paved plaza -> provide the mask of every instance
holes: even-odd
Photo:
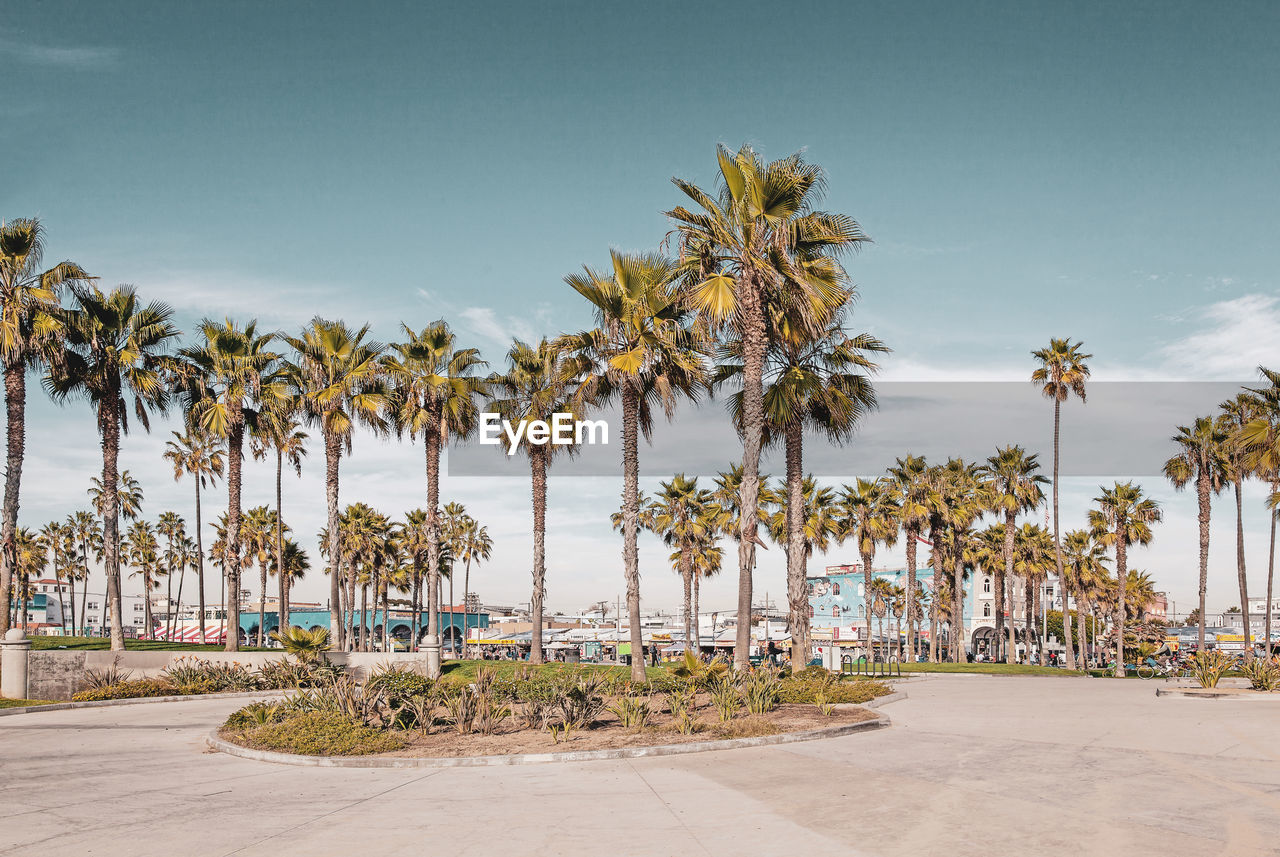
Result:
[[[442,853],[546,855],[693,855],[772,854],[886,855],[1252,855],[1280,854],[1280,705],[1255,701],[1156,698],[1154,682],[938,675],[902,684],[910,698],[885,706],[893,727],[841,738],[781,746],[646,759],[509,767],[399,770],[306,768],[247,761],[207,751],[203,736],[245,700],[216,700],[46,712],[0,718],[0,854],[27,855],[412,855]]]

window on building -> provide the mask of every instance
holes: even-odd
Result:
[[[991,578],[985,576],[983,584],[985,593],[991,593]]]
[[[144,609],[143,605],[139,603],[135,603],[133,606],[134,612],[140,612]]]
[[[840,595],[840,585],[837,583],[832,583],[832,591],[833,595]]]
[[[99,609],[99,604],[96,602],[88,602],[85,609],[94,610]]]
[[[984,618],[989,618],[991,615],[991,605],[987,604],[983,604],[983,614]]]
[[[839,607],[837,606],[832,608],[832,614],[833,618],[839,618],[840,612]]]

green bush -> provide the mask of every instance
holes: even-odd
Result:
[[[164,678],[146,678],[134,680],[125,680],[112,685],[88,689],[75,694],[72,698],[76,702],[183,695],[181,691]]]
[[[433,680],[413,670],[392,665],[387,665],[375,669],[365,684],[366,690],[384,692],[391,704],[402,704],[415,696],[430,696],[436,683]]]
[[[1252,662],[1242,665],[1240,672],[1249,680],[1252,689],[1263,691],[1274,691],[1280,688],[1280,658],[1255,658]]]
[[[183,656],[164,669],[161,674],[183,694],[194,694],[250,691],[260,689],[262,684],[258,676],[253,673],[248,666],[238,663],[215,663],[192,656]]]
[[[892,692],[892,688],[883,682],[862,680],[827,684],[819,678],[809,678],[802,675],[784,679],[781,683],[778,694],[779,703],[788,704],[819,704],[824,701],[829,704],[864,703],[878,697],[887,695]]]
[[[294,714],[280,721],[250,728],[236,735],[243,744],[258,749],[302,755],[325,756],[343,756],[364,755],[394,751],[404,746],[404,740],[399,734],[377,730],[362,725],[341,713],[314,711]]]
[[[231,714],[224,723],[226,727],[234,729],[244,729],[282,721],[289,714],[281,704],[258,701],[244,707]]]

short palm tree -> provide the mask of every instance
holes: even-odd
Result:
[[[1076,593],[1077,613],[1077,624],[1082,653],[1088,651],[1090,643],[1086,632],[1085,617],[1092,616],[1098,594],[1110,579],[1105,546],[1098,542],[1088,530],[1076,530],[1065,533],[1063,540],[1064,559],[1069,584]]]
[[[1225,425],[1219,420],[1206,416],[1197,418],[1191,426],[1179,426],[1172,440],[1178,445],[1178,452],[1164,463],[1163,473],[1179,491],[1194,482],[1198,501],[1199,547],[1199,597],[1200,617],[1198,639],[1198,649],[1203,652],[1205,643],[1205,626],[1204,622],[1210,540],[1211,496],[1218,494],[1223,490],[1227,476],[1228,464],[1224,448],[1229,435]]]
[[[171,432],[173,438],[166,442],[164,457],[173,467],[175,481],[180,481],[184,475],[190,476],[195,484],[195,545],[197,557],[196,571],[197,575],[198,626],[200,642],[206,644],[206,611],[204,581],[204,554],[202,528],[201,489],[207,485],[211,486],[222,476],[224,461],[223,455],[224,445],[220,439],[198,430],[188,430],[183,433]]]
[[[469,613],[469,576],[471,564],[485,562],[491,558],[493,545],[487,528],[468,515],[466,522],[462,528],[455,556],[464,563],[463,611],[464,653],[465,658],[465,641],[469,633],[468,617]]]
[[[1086,398],[1086,382],[1090,375],[1090,370],[1086,362],[1092,355],[1081,352],[1082,342],[1072,343],[1069,338],[1051,339],[1048,347],[1032,352],[1032,356],[1041,364],[1032,373],[1031,381],[1054,403],[1053,471],[1053,533],[1055,549],[1055,569],[1059,580],[1062,580],[1063,569],[1059,520],[1059,473],[1061,405],[1073,394],[1084,404]],[[1064,637],[1068,668],[1075,669],[1074,650],[1069,631]]]
[[[1116,647],[1115,677],[1122,678],[1126,675],[1123,649],[1125,604],[1127,579],[1127,548],[1133,544],[1147,545],[1152,539],[1151,525],[1160,521],[1162,514],[1157,502],[1143,495],[1142,489],[1131,482],[1116,482],[1112,488],[1103,487],[1100,495],[1093,500],[1098,507],[1089,511],[1090,526],[1095,539],[1104,545],[1114,548],[1117,581],[1115,621]]]
[[[73,634],[77,626],[82,634],[86,627],[87,591],[90,573],[90,558],[91,552],[99,562],[103,559],[102,528],[98,518],[87,510],[80,510],[69,515],[66,522],[79,549],[76,561],[77,573],[83,585],[78,626],[73,619]]]
[[[0,545],[6,546],[0,553],[0,592],[8,598],[16,561],[13,548],[18,519],[21,481],[25,452],[26,374],[32,368],[47,364],[60,335],[59,301],[67,286],[87,284],[93,278],[73,262],[65,261],[42,271],[45,230],[37,219],[20,218],[0,223],[0,360],[3,364],[7,435],[3,522],[0,526]],[[9,612],[0,609],[0,638],[9,628]]]
[[[392,344],[383,362],[391,393],[388,401],[392,424],[397,431],[424,438],[427,486],[426,559],[430,585],[434,586],[440,546],[439,489],[441,451],[453,439],[465,439],[474,432],[478,419],[478,399],[487,391],[486,382],[474,374],[476,370],[487,365],[476,348],[457,348],[456,337],[445,321],[437,319],[418,332],[403,324],[406,341]],[[428,627],[438,627],[438,615],[433,626],[429,608]]]
[[[763,519],[774,542],[786,546],[789,571],[789,632],[792,637],[791,661],[793,669],[802,669],[808,662],[811,650],[807,576],[808,563],[815,550],[825,553],[833,540],[839,537],[841,506],[834,490],[827,486],[818,486],[812,474],[802,479],[798,501],[788,484],[779,489],[766,488],[760,495],[773,510]],[[798,555],[797,562],[803,585],[801,600],[805,607],[799,609],[790,592],[792,555]],[[799,531],[798,549],[794,531],[797,527]]]
[[[925,458],[908,454],[905,458],[897,458],[894,466],[889,468],[888,475],[894,484],[895,497],[900,507],[899,522],[904,538],[908,580],[905,590],[905,610],[907,622],[907,645],[908,657],[914,661],[917,655],[917,624],[921,616],[915,597],[921,591],[916,581],[918,541],[929,517],[927,475],[929,467]]]
[[[567,386],[566,354],[562,348],[544,338],[536,347],[516,339],[508,352],[506,370],[487,379],[493,396],[490,405],[502,418],[515,425],[523,421],[541,420],[549,423],[554,413],[571,413],[571,393]],[[542,636],[542,621],[545,590],[545,547],[548,468],[554,453],[573,448],[545,443],[530,443],[526,434],[520,440],[519,449],[524,452],[530,464],[533,514],[533,546],[531,611],[532,616],[531,664],[543,663]]]
[[[670,480],[662,482],[650,506],[653,531],[662,537],[665,544],[675,549],[672,555],[677,571],[681,576],[684,590],[684,627],[686,648],[697,647],[698,622],[693,610],[694,553],[700,548],[713,541],[719,526],[713,510],[715,503],[711,490],[699,488],[697,479],[678,472]]]
[[[165,545],[162,554],[162,558],[167,587],[166,600],[166,639],[171,639],[177,622],[177,615],[174,608],[173,591],[173,581],[175,569],[182,571],[177,562],[180,544],[186,537],[184,520],[176,512],[166,511],[161,513],[158,519],[156,529],[157,534],[165,539]]]
[[[289,395],[281,395],[272,398],[258,414],[256,422],[252,429],[251,448],[254,459],[260,460],[274,453],[276,469],[276,507],[274,515],[274,566],[279,567],[283,561],[285,546],[285,527],[282,516],[282,478],[286,463],[300,479],[303,460],[307,454],[306,443],[308,436],[299,426],[297,399]],[[280,628],[289,628],[289,594],[290,576],[286,574],[278,576],[278,623]]]
[[[1056,570],[1055,550],[1051,534],[1039,525],[1025,523],[1015,532],[1014,560],[1013,571],[1023,583],[1024,626],[1027,636],[1027,660],[1029,664],[1032,642],[1041,640],[1038,618],[1041,587],[1050,574]],[[1045,647],[1037,644],[1039,666],[1044,666],[1046,659]]]
[[[456,502],[449,502],[442,509],[442,557],[447,551],[450,566],[460,558],[468,532],[474,525],[474,520],[467,513],[464,505]],[[449,574],[449,601],[450,627],[457,630],[454,609],[456,605],[454,591],[452,574]],[[437,575],[438,580],[442,564],[438,562]]]
[[[1257,396],[1248,392],[1243,392],[1219,405],[1220,415],[1218,419],[1227,434],[1223,444],[1223,456],[1227,470],[1226,477],[1233,485],[1236,510],[1236,549],[1237,581],[1241,600],[1242,620],[1247,640],[1251,640],[1251,631],[1244,542],[1243,511],[1243,481],[1257,473],[1250,465],[1248,451],[1240,436],[1243,429],[1264,411],[1266,404]],[[1245,662],[1253,662],[1253,647],[1251,643],[1244,646]],[[1270,603],[1266,609],[1270,613]]]
[[[949,657],[956,662],[963,660],[965,651],[964,634],[964,570],[966,550],[974,537],[972,526],[991,508],[990,486],[981,467],[954,457],[944,465],[930,468],[928,475],[929,487],[927,505],[930,509],[929,528],[933,545],[932,556],[936,578],[951,578],[949,590],[951,601],[945,612],[950,616]]]
[[[1038,455],[1028,453],[1020,446],[1006,446],[987,459],[987,477],[990,483],[992,499],[992,511],[1003,518],[1004,534],[1003,563],[996,575],[995,612],[997,647],[1002,643],[1006,586],[1012,586],[1013,576],[1016,517],[1039,507],[1045,498],[1040,486],[1049,480],[1036,472],[1039,468]],[[1006,663],[1014,663],[1014,630],[1010,622],[1008,644],[1005,654]],[[1069,668],[1075,669],[1073,648],[1068,642],[1067,647]],[[1070,620],[1065,618],[1066,635],[1070,636]],[[1064,617],[1067,616],[1064,588]]]
[[[144,521],[138,521],[131,525],[122,541],[123,554],[129,563],[135,570],[133,575],[141,578],[144,600],[144,624],[146,636],[150,638],[153,634],[152,592],[160,586],[158,578],[164,571],[160,561],[158,541],[150,524]]]
[[[59,355],[46,379],[46,388],[56,402],[83,396],[95,410],[103,449],[102,508],[105,567],[111,615],[111,647],[118,652],[124,649],[123,618],[121,609],[118,468],[120,436],[128,431],[128,399],[132,399],[133,411],[144,429],[149,429],[149,411],[166,409],[170,397],[164,376],[175,367],[167,349],[180,333],[171,321],[173,310],[163,303],[142,304],[133,287],[121,286],[106,294],[98,289],[76,288],[74,305],[60,314],[65,337],[65,350]]]
[[[853,288],[836,255],[858,247],[866,239],[857,223],[849,216],[815,210],[827,185],[824,171],[798,154],[768,163],[747,145],[734,152],[721,145],[717,150],[720,191],[715,197],[688,181],[672,180],[699,210],[692,212],[681,205],[668,212],[679,232],[679,261],[686,299],[698,315],[702,327],[741,343],[743,397],[742,401],[743,471],[739,508],[743,510],[739,555],[738,616],[750,616],[760,480],[759,463],[765,431],[764,378],[770,312],[792,312],[812,334],[852,297]],[[734,661],[740,669],[749,667],[750,623],[738,622]]]
[[[411,587],[411,609],[413,616],[411,634],[413,648],[417,646],[422,634],[422,615],[425,562],[429,539],[427,531],[428,512],[419,508],[405,512],[405,520],[398,526],[401,546],[410,563]],[[428,619],[427,633],[439,640],[439,622],[437,592],[433,573],[427,572],[426,602]]]
[[[841,519],[839,529],[839,540],[853,539],[861,561],[863,574],[864,612],[867,623],[868,644],[871,639],[871,621],[873,601],[872,580],[872,566],[877,546],[883,544],[888,547],[896,543],[899,530],[900,510],[893,484],[887,477],[873,480],[859,479],[854,486],[845,485],[841,497]]]
[[[596,328],[563,338],[560,344],[568,353],[566,369],[576,379],[575,404],[578,408],[601,407],[616,399],[621,404],[623,491],[622,505],[623,561],[631,639],[636,656],[631,659],[632,681],[645,683],[644,657],[639,656],[641,638],[638,537],[641,510],[639,484],[639,437],[651,438],[654,406],[659,406],[670,420],[680,396],[696,400],[704,385],[704,352],[689,327],[689,312],[675,287],[675,264],[659,254],[627,254],[611,250],[611,269],[595,270],[585,267],[582,273],[566,276],[565,282],[592,305]]]
[[[380,358],[385,346],[367,340],[369,326],[353,330],[344,323],[315,318],[297,337],[285,337],[297,353],[292,372],[292,384],[302,412],[310,422],[320,427],[325,450],[327,522],[328,541],[326,552],[330,566],[330,597],[332,636],[340,649],[349,646],[344,636],[340,566],[342,554],[338,521],[339,463],[344,449],[350,455],[354,429],[359,423],[382,432],[387,427],[382,415],[388,400],[383,382]]]
[[[69,538],[69,527],[58,521],[50,521],[41,528],[39,533],[41,541],[48,551],[55,578],[59,585],[57,591],[59,602],[59,614],[61,621],[61,633],[67,634],[67,606],[63,599],[63,590],[61,585],[65,579],[70,579],[70,557],[74,544]],[[72,600],[71,610],[74,615],[74,581],[72,580],[71,592]]]

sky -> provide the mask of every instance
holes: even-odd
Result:
[[[1253,382],[1258,364],[1280,365],[1280,294],[1276,283],[1280,117],[1280,7],[1264,3],[804,3],[216,4],[36,2],[0,23],[0,143],[7,152],[0,217],[38,216],[48,229],[47,262],[73,258],[109,286],[124,282],[173,305],[186,331],[201,317],[258,318],[264,327],[294,331],[316,314],[370,324],[383,342],[441,316],[498,367],[510,341],[583,328],[591,315],[562,279],[583,264],[605,264],[609,249],[654,250],[673,227],[661,213],[682,201],[671,176],[714,185],[716,144],[751,144],[770,158],[801,150],[829,172],[828,209],[853,215],[874,241],[846,264],[860,291],[850,327],[874,333],[894,350],[882,363],[885,381],[1026,381],[1033,351],[1055,335],[1084,340],[1097,380]],[[618,505],[619,478],[553,478],[548,533],[548,605],[570,612],[623,592],[619,542],[604,514]],[[56,406],[32,395],[21,523],[35,526],[81,507],[101,456],[87,405]],[[487,603],[527,602],[531,544],[528,478],[449,476],[442,490],[490,528],[494,558],[472,572],[473,588]],[[363,501],[394,515],[424,503],[421,447],[361,435],[343,466],[342,502]],[[1136,474],[1167,515],[1152,545],[1135,556],[1184,611],[1196,591],[1195,501],[1149,473]],[[121,462],[145,485],[147,518],[169,508],[192,516],[191,485],[176,482],[159,456],[173,419],[128,439]],[[286,477],[285,517],[312,550],[323,516],[322,449],[315,448],[302,478]],[[1236,603],[1232,498],[1216,502],[1208,589],[1211,610]],[[677,608],[680,588],[655,537],[643,538],[642,590],[647,608]],[[1251,588],[1265,583],[1267,521],[1259,485],[1246,487],[1246,544]],[[1100,479],[1063,479],[1063,524],[1079,527]],[[777,549],[762,554],[755,589],[781,602],[785,563]],[[274,497],[273,469],[256,463],[247,471],[246,506]],[[730,571],[703,587],[703,609],[731,608],[737,575]],[[297,595],[323,599],[324,577],[316,570]],[[1168,446],[1169,431],[1116,442]],[[1027,442],[994,424],[989,445]],[[811,565],[852,561],[840,548]]]

